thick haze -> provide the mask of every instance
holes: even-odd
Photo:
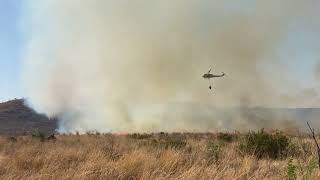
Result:
[[[198,1],[189,0],[177,1],[164,0],[160,1],[98,0],[86,1],[57,0],[37,1],[28,0],[26,4],[23,21],[26,32],[30,37],[25,58],[25,84],[31,104],[37,111],[61,118],[60,131],[77,131],[96,130],[100,131],[197,130],[208,130],[217,128],[242,129],[286,126],[289,119],[285,117],[262,121],[256,122],[254,118],[240,110],[233,109],[222,113],[215,113],[214,107],[309,107],[319,106],[319,88],[317,82],[308,88],[300,87],[288,72],[288,68],[291,61],[283,52],[293,27],[301,27],[319,33],[320,27],[318,8],[320,4],[310,0],[305,1],[295,0],[244,2],[234,3],[216,0]],[[201,77],[211,66],[216,74],[224,72],[228,75],[224,78],[213,80],[213,91],[208,90],[209,82]],[[319,44],[315,40],[310,50],[312,54],[319,52]],[[314,69],[315,79],[319,81],[319,67]],[[270,112],[270,117],[277,116]]]

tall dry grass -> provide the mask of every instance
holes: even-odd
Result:
[[[319,179],[317,167],[313,167],[316,156],[312,139],[303,136],[291,138],[295,145],[296,154],[283,158],[275,159],[263,158],[257,159],[254,154],[246,154],[239,149],[239,144],[242,135],[234,135],[241,137],[234,140],[219,138],[218,134],[203,133],[163,134],[154,134],[114,135],[110,134],[58,135],[56,140],[43,141],[27,136],[18,137],[16,141],[4,137],[0,137],[0,179],[291,179]],[[288,174],[288,166],[290,159],[294,167],[294,175]]]

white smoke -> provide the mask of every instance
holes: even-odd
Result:
[[[320,81],[320,59],[319,61],[316,65],[315,70],[315,74],[314,75],[316,80],[319,81]]]
[[[40,1],[28,0],[25,5],[24,22],[26,33],[30,39],[25,56],[25,83],[30,103],[37,111],[60,118],[60,131],[83,131],[94,130],[103,131],[174,130],[208,130],[214,128],[237,128],[248,122],[247,117],[229,117],[228,123],[224,122],[227,116],[215,114],[211,107],[258,106],[286,106],[286,100],[280,92],[286,85],[285,67],[277,49],[288,34],[290,25],[303,20],[315,11],[312,1],[284,0],[280,1],[230,2],[214,0],[194,1],[190,0],[178,1],[164,0],[160,1],[98,0],[52,0]],[[214,81],[213,91],[208,90],[209,82],[200,77],[211,67],[215,73],[227,72],[227,77]],[[262,123],[258,123],[253,127],[260,127]],[[272,75],[266,74],[271,71]]]

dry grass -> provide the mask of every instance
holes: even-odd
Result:
[[[274,160],[266,158],[259,159],[253,154],[245,154],[238,149],[240,138],[230,142],[228,141],[219,140],[217,134],[195,134],[191,133],[187,134],[165,134],[161,134],[143,135],[139,134],[131,135],[112,135],[110,134],[98,135],[89,134],[85,135],[59,135],[56,140],[42,142],[36,139],[25,136],[18,137],[17,142],[4,137],[0,137],[0,179],[289,179],[288,166],[290,157]],[[301,136],[302,137],[292,137],[297,153],[292,155],[292,163],[294,167],[294,174],[291,178],[304,179],[319,179],[318,172],[313,163],[316,159],[315,149],[312,140]]]

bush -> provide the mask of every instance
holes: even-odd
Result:
[[[167,138],[151,139],[145,143],[144,144],[144,145],[148,145],[153,147],[154,148],[160,148],[169,149],[167,148],[176,149],[181,149],[186,147],[187,143],[185,139],[177,137],[165,137]]]
[[[165,144],[166,148],[180,149],[185,147],[187,143],[183,139],[179,138],[169,138],[169,140],[168,138],[166,142],[165,140]]]
[[[297,166],[293,164],[293,160],[291,157],[288,162],[287,169],[287,179],[290,180],[295,180],[297,176],[296,172],[297,168]]]
[[[127,136],[133,139],[147,139],[152,137],[152,134],[146,134],[132,133],[134,134],[130,134]]]
[[[37,139],[39,139],[41,141],[45,141],[45,134],[42,132],[38,130],[33,130],[31,134],[32,136],[32,138]]]
[[[307,179],[311,179],[311,176],[313,172],[318,166],[317,160],[315,159],[311,159],[308,163],[306,167],[304,168],[306,169],[305,172],[306,172],[304,176],[306,180]]]
[[[266,133],[263,129],[257,132],[250,132],[245,136],[243,140],[240,144],[240,150],[246,152],[244,153],[252,154],[252,153],[258,158],[270,158],[275,159],[288,156],[290,141],[287,136],[284,135],[280,133],[272,134],[270,134]]]
[[[219,140],[225,142],[231,142],[235,140],[236,139],[235,135],[228,133],[218,133],[217,138]]]
[[[215,142],[210,140],[211,141],[208,141],[206,148],[206,152],[208,160],[208,163],[209,165],[213,163],[217,163],[219,159],[221,152],[221,145],[216,143]]]
[[[17,142],[17,138],[15,137],[9,137],[6,139],[10,142]]]

